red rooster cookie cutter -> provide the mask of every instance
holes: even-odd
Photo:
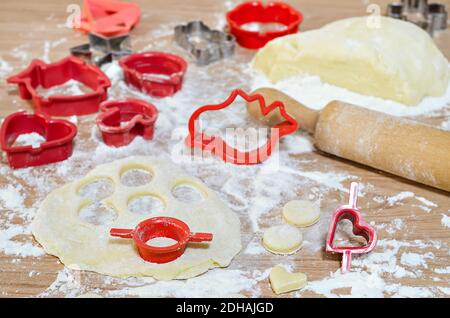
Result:
[[[342,266],[341,268],[342,272],[347,272],[350,270],[352,254],[359,254],[368,253],[375,248],[377,241],[377,234],[374,228],[364,221],[360,211],[357,207],[358,183],[352,182],[351,184],[349,200],[349,204],[338,207],[333,213],[330,224],[326,241],[326,252],[343,253],[342,262]],[[337,224],[344,219],[349,219],[353,224],[353,234],[366,238],[367,244],[363,246],[335,246],[333,242],[335,235]]]
[[[141,136],[147,140],[153,139],[154,131],[154,127],[158,114],[157,108],[153,105],[138,99],[128,99],[124,100],[104,101],[100,106],[101,113],[97,116],[96,122],[102,135],[105,144],[116,147],[125,146],[132,142],[136,136]]]
[[[191,116],[188,123],[189,134],[185,140],[186,145],[191,148],[198,148],[204,151],[208,151],[219,157],[226,162],[242,165],[249,165],[261,163],[271,155],[273,148],[277,146],[280,138],[288,134],[295,132],[298,128],[298,124],[296,120],[287,113],[283,103],[279,101],[274,102],[267,107],[263,96],[259,94],[248,95],[240,89],[235,89],[223,103],[214,105],[205,105],[196,110]],[[286,120],[271,128],[270,138],[264,145],[256,149],[250,151],[242,152],[235,148],[230,146],[219,136],[210,136],[200,131],[198,121],[201,114],[205,112],[219,110],[228,107],[233,103],[238,95],[248,102],[258,101],[260,106],[261,114],[266,115],[272,111],[278,109],[281,115]]]
[[[139,90],[152,96],[161,97],[171,96],[181,89],[183,78],[187,68],[187,64],[184,59],[176,55],[160,52],[145,52],[143,53],[133,54],[123,58],[119,62],[124,72],[125,81]]]
[[[107,96],[107,89],[111,86],[110,81],[106,75],[97,67],[89,64],[78,58],[71,56],[54,63],[47,64],[40,60],[33,60],[31,64],[23,71],[8,78],[6,82],[18,85],[20,97],[27,100],[31,99],[37,112],[44,113],[51,116],[61,116],[84,115],[94,113],[98,111],[99,105]],[[68,80],[75,80],[85,85],[93,90],[93,92],[81,95],[67,96],[60,96],[56,95],[47,97],[40,95],[36,89],[39,85],[46,89],[66,83]]]
[[[8,161],[10,166],[15,169],[41,165],[52,163],[64,160],[71,156],[73,149],[73,140],[77,133],[77,127],[72,123],[66,120],[58,120],[50,119],[43,114],[29,114],[24,111],[20,111],[12,114],[6,117],[3,122],[0,131],[0,141],[2,150],[6,152]],[[37,148],[32,145],[13,146],[19,135],[36,133],[45,138],[45,142],[41,143]]]
[[[84,0],[82,13],[79,23],[80,24],[74,23],[74,29],[86,32],[91,32],[103,35],[108,37],[120,35],[128,33],[139,23],[141,12],[138,4],[107,0]]]
[[[213,234],[209,233],[192,233],[187,224],[178,219],[169,217],[155,217],[143,221],[137,225],[135,229],[124,229],[112,228],[109,235],[122,238],[133,239],[141,257],[146,261],[160,264],[170,262],[180,257],[184,252],[189,242],[207,242],[213,240]],[[161,237],[173,239],[177,242],[169,246],[160,247],[149,245],[147,242],[155,238]]]
[[[237,42],[242,46],[246,48],[255,49],[261,48],[268,42],[275,38],[289,34],[296,33],[303,19],[303,15],[288,4],[280,2],[269,2],[265,4],[260,1],[251,1],[239,5],[232,10],[228,12],[226,16],[230,31],[236,38]],[[281,29],[258,30],[258,29],[253,30],[252,25],[258,25],[258,24],[271,26],[271,24],[282,25]]]

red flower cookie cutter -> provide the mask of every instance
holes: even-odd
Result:
[[[138,4],[107,0],[84,0],[82,13],[79,25],[74,24],[74,29],[86,32],[91,32],[101,34],[105,36],[115,36],[128,33],[139,23],[141,12]]]
[[[288,4],[280,2],[269,2],[265,4],[260,1],[251,1],[239,5],[232,10],[228,12],[226,16],[230,31],[236,38],[237,42],[243,47],[253,49],[258,49],[262,47],[268,42],[275,38],[289,34],[296,33],[303,19],[303,15]],[[286,26],[280,30],[254,30],[246,29],[245,26],[252,23],[262,23],[266,24],[275,23]]]
[[[101,101],[105,100],[107,96],[107,89],[111,86],[110,81],[106,75],[97,67],[89,64],[78,58],[71,56],[54,63],[47,64],[40,60],[33,60],[31,64],[23,71],[8,78],[6,82],[18,85],[20,97],[27,100],[32,99],[33,104],[37,112],[45,113],[51,116],[61,116],[84,115],[97,112]],[[93,90],[94,92],[81,95],[69,96],[54,96],[44,97],[37,92],[36,87],[41,86],[46,89],[63,84],[72,79],[80,82]]]
[[[6,117],[2,124],[0,132],[0,141],[2,150],[6,152],[9,165],[14,169],[47,164],[64,160],[71,156],[73,149],[73,140],[77,133],[77,127],[72,123],[66,120],[58,120],[50,119],[43,114],[28,114],[24,111],[20,111],[12,114]],[[44,137],[47,140],[34,149],[32,145],[18,146],[14,146],[16,139],[22,134],[36,133]]]
[[[171,96],[181,89],[183,78],[187,68],[187,62],[182,58],[172,54],[160,52],[145,52],[143,53],[133,54],[123,58],[119,62],[124,72],[124,77],[126,82],[143,92],[156,97],[162,97]]]
[[[141,136],[147,140],[153,139],[154,127],[158,115],[158,111],[155,106],[139,99],[125,99],[127,100],[109,101],[103,102],[100,106],[101,113],[97,116],[96,122],[102,135],[105,144],[116,147],[125,146],[132,142],[136,136]]]
[[[283,103],[279,101],[274,102],[267,107],[263,96],[259,94],[248,95],[240,89],[235,89],[223,103],[214,105],[205,105],[196,110],[191,116],[188,124],[189,134],[185,140],[186,145],[191,148],[198,148],[204,151],[208,151],[221,158],[226,162],[244,165],[248,165],[261,163],[271,155],[273,148],[277,145],[280,138],[297,130],[299,125],[296,120],[287,113]],[[260,106],[261,114],[266,115],[272,111],[278,109],[281,115],[286,120],[271,128],[270,138],[266,144],[252,151],[242,152],[230,146],[219,136],[209,136],[199,130],[198,119],[203,112],[219,110],[228,107],[233,103],[238,95],[248,102],[258,101]]]
[[[146,261],[159,264],[171,262],[181,256],[184,252],[189,242],[201,242],[212,241],[214,235],[210,233],[191,233],[187,224],[178,219],[169,217],[155,217],[143,221],[137,225],[135,229],[123,229],[113,228],[109,231],[111,236],[126,238],[132,238],[137,246],[140,256]],[[159,237],[163,237],[172,239],[178,241],[175,244],[163,247],[152,246],[147,244],[148,241]]]
[[[351,184],[349,200],[349,204],[340,206],[334,211],[329,228],[326,243],[326,252],[343,253],[342,262],[342,266],[341,268],[342,272],[347,272],[350,270],[351,262],[351,254],[360,254],[367,253],[373,250],[377,242],[377,234],[374,228],[364,221],[360,211],[357,207],[358,183],[352,182]],[[353,224],[353,234],[366,238],[367,244],[363,246],[352,246],[338,247],[333,245],[333,242],[338,222],[344,219],[349,219]]]

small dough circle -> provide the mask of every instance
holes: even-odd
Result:
[[[301,232],[296,228],[292,226],[288,225],[279,225],[270,228],[266,230],[263,236],[263,244],[266,249],[270,252],[277,254],[292,254],[296,252],[302,246],[303,238]]]
[[[316,223],[320,218],[320,208],[318,204],[310,201],[302,200],[293,200],[285,204],[282,211],[283,217],[287,223],[291,224],[298,227],[307,227],[312,225]]]

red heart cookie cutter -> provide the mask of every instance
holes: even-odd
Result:
[[[83,4],[83,8],[80,21],[80,25],[74,25],[74,29],[86,32],[91,32],[107,36],[115,36],[128,33],[139,23],[141,12],[138,4],[107,0],[84,0]]]
[[[187,224],[178,219],[169,217],[155,217],[143,221],[137,225],[135,229],[123,229],[113,228],[109,231],[111,236],[126,238],[132,238],[137,246],[140,256],[146,261],[159,264],[171,262],[181,256],[184,252],[189,242],[201,242],[212,241],[214,235],[210,233],[191,233]],[[170,238],[177,241],[175,244],[163,247],[152,246],[147,244],[148,241],[160,237]]]
[[[273,149],[278,143],[280,138],[297,130],[299,125],[296,120],[287,113],[283,103],[279,101],[274,102],[267,107],[263,96],[259,94],[248,95],[240,89],[235,89],[223,103],[214,105],[205,105],[196,110],[191,116],[188,123],[189,133],[185,140],[186,145],[191,148],[198,148],[204,151],[208,151],[221,158],[226,162],[243,165],[248,165],[261,163],[271,155]],[[270,138],[266,144],[254,150],[246,152],[242,152],[230,146],[219,136],[210,136],[205,134],[200,131],[198,121],[201,114],[205,112],[219,110],[230,106],[235,100],[240,95],[245,101],[250,102],[258,101],[260,106],[261,113],[265,115],[269,114],[272,110],[278,109],[281,115],[286,120],[271,128]]]
[[[6,152],[9,165],[14,169],[47,164],[64,160],[71,156],[73,149],[73,140],[77,133],[77,127],[72,123],[66,120],[56,120],[50,119],[43,114],[28,114],[24,111],[14,113],[6,117],[3,122],[0,131],[0,139],[2,150]],[[13,146],[17,138],[22,134],[37,133],[47,140],[34,149],[32,145],[18,146]]]
[[[288,4],[280,2],[269,2],[265,4],[260,1],[251,1],[239,5],[232,10],[228,12],[226,16],[230,31],[236,38],[237,42],[242,46],[246,48],[255,49],[261,48],[268,42],[275,38],[289,34],[296,33],[303,19],[303,15]],[[253,23],[257,23],[266,24],[275,23],[284,25],[284,28],[280,30],[269,30],[267,31],[246,29],[244,26]]]
[[[154,131],[154,127],[158,114],[157,108],[153,105],[138,99],[127,99],[125,100],[117,100],[103,102],[100,106],[101,113],[97,116],[96,122],[98,127],[102,134],[105,144],[116,147],[125,146],[132,142],[136,136],[141,136],[147,140],[153,139]]]
[[[377,241],[377,234],[374,228],[364,221],[360,211],[357,207],[358,183],[352,181],[350,189],[349,204],[338,207],[334,212],[330,224],[326,241],[326,252],[343,253],[342,262],[342,266],[341,268],[342,272],[347,272],[350,270],[351,262],[351,254],[361,254],[370,252],[375,248]],[[344,219],[349,219],[353,224],[353,234],[366,238],[367,244],[363,246],[350,246],[338,247],[333,245],[337,224]]]
[[[71,56],[54,63],[47,64],[40,60],[33,60],[31,64],[23,71],[8,78],[6,82],[18,85],[20,97],[27,100],[32,99],[33,104],[37,112],[45,113],[51,116],[61,116],[84,115],[94,113],[98,111],[99,105],[107,96],[107,90],[111,85],[110,81],[106,75],[97,67],[89,64],[78,58]],[[69,96],[54,96],[44,97],[37,92],[36,87],[41,86],[46,89],[63,84],[72,79],[78,81],[95,91],[81,95]]]
[[[184,59],[176,55],[160,52],[143,52],[145,53],[133,54],[121,59],[119,63],[123,70],[125,81],[139,90],[152,96],[161,97],[171,96],[181,89],[183,78],[187,68],[187,64]]]

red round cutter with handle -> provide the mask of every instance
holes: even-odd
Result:
[[[214,235],[210,233],[192,233],[186,223],[178,219],[169,217],[155,217],[143,221],[137,225],[135,229],[123,229],[113,228],[109,231],[111,236],[133,239],[138,249],[140,256],[146,261],[154,263],[168,263],[180,257],[184,252],[189,242],[201,242],[212,241]],[[175,244],[164,247],[157,247],[146,244],[150,240],[159,237],[163,237],[170,238],[177,241]]]

